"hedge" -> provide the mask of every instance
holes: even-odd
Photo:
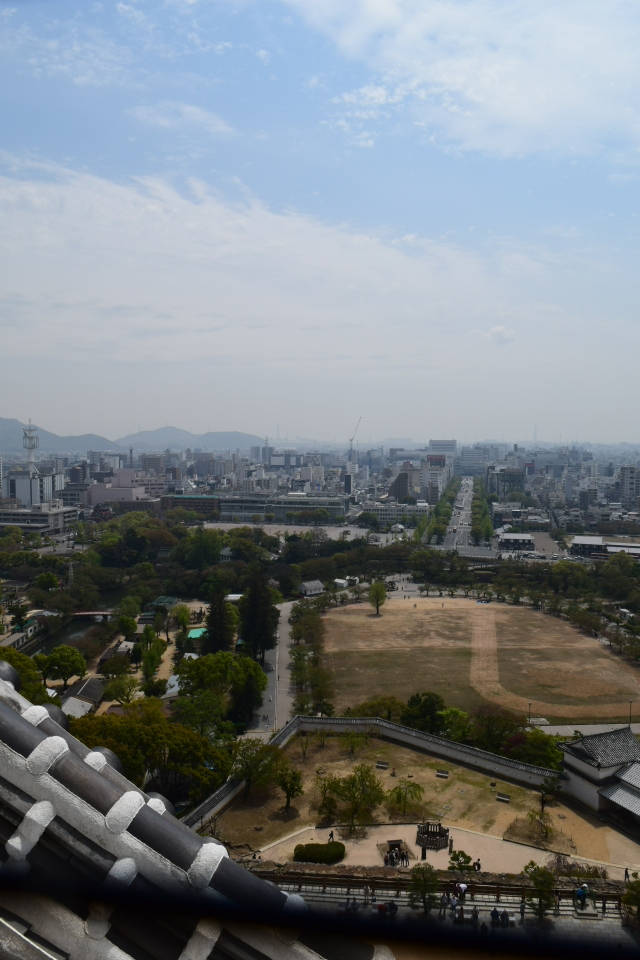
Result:
[[[301,862],[329,864],[333,864],[337,863],[343,859],[345,854],[345,847],[343,843],[336,841],[331,841],[325,844],[319,843],[297,844],[294,850],[294,860]]]

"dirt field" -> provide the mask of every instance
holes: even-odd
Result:
[[[323,748],[317,742],[310,745],[305,763],[297,740],[286,749],[292,764],[303,772],[305,794],[292,802],[291,811],[284,811],[284,795],[277,788],[236,800],[218,819],[218,834],[236,857],[266,848],[263,858],[285,861],[292,858],[295,845],[315,840],[326,842],[329,828],[313,831],[318,819],[313,781],[318,769],[342,776],[348,774],[357,763],[383,760],[389,763],[388,771],[377,771],[385,790],[392,788],[400,777],[413,777],[425,790],[422,800],[404,818],[394,817],[394,825],[367,829],[365,837],[343,838],[347,846],[346,863],[375,864],[383,862],[376,843],[392,836],[405,837],[412,848],[416,829],[401,824],[420,820],[424,817],[439,819],[452,829],[456,844],[472,856],[481,855],[488,869],[517,872],[534,856],[539,858],[534,849],[503,841],[503,836],[513,831],[515,820],[522,821],[528,812],[539,807],[539,793],[498,780],[493,781],[489,776],[373,738],[353,757],[349,756],[339,738],[328,737]],[[637,870],[640,865],[640,846],[588,813],[578,811],[560,801],[547,806],[551,818],[554,838],[568,838],[570,850],[579,856],[603,863],[625,864]],[[447,853],[429,857],[439,867],[446,867]],[[389,823],[389,813],[382,805],[377,812],[377,820]],[[498,802],[498,791],[510,795],[510,804]],[[436,770],[448,770],[449,780],[436,778]],[[564,844],[552,843],[551,849],[564,849]],[[622,867],[610,874],[622,878]]]
[[[406,817],[393,817],[397,821],[435,818],[501,836],[516,815],[522,816],[537,804],[537,792],[518,787],[419,753],[373,738],[354,756],[349,756],[339,738],[328,737],[323,748],[314,742],[309,746],[305,763],[297,740],[286,749],[291,761],[303,773],[305,794],[293,801],[290,811],[284,811],[284,796],[278,788],[239,799],[222,814],[219,820],[219,836],[227,843],[258,849],[309,824],[316,824],[319,819],[315,806],[317,801],[313,781],[319,768],[340,776],[350,774],[356,764],[364,762],[375,764],[377,759],[389,762],[389,770],[377,772],[386,790],[392,789],[401,777],[411,777],[424,788],[425,792],[421,802],[408,811]],[[512,798],[507,806],[495,800],[497,791],[507,792]],[[389,811],[383,806],[377,811],[377,820],[389,821]],[[449,780],[437,779],[436,770],[449,770]]]
[[[531,609],[498,603],[478,604],[472,599],[422,598],[415,600],[389,599],[377,618],[367,604],[357,604],[331,611],[327,616],[326,665],[334,677],[337,711],[384,693],[406,700],[412,693],[430,689],[440,694],[449,705],[469,710],[488,701],[527,714],[530,700],[532,715],[544,716],[551,721],[627,720],[630,700],[635,702],[634,716],[640,716],[640,673],[594,639],[585,636],[567,622]]]

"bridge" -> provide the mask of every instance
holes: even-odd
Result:
[[[86,610],[84,611],[77,611],[71,614],[72,617],[77,618],[95,618],[99,617],[103,618],[108,619],[112,612],[111,610]]]

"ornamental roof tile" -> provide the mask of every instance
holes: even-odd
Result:
[[[593,767],[613,767],[617,765],[628,764],[640,759],[640,745],[634,736],[629,727],[625,727],[603,733],[582,736],[579,740],[563,745],[565,751]]]

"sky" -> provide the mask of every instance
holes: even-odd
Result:
[[[62,434],[96,432],[112,438],[169,424],[193,431],[241,430],[260,435],[344,440],[361,416],[360,439],[397,436],[598,441],[639,441],[636,370],[639,347],[640,8],[635,0],[287,0],[0,1],[0,413]]]

